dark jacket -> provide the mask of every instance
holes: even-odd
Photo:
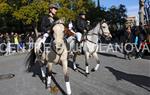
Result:
[[[77,32],[79,32],[83,34],[85,29],[86,31],[87,29],[87,25],[88,27],[87,22],[86,20],[81,18],[82,17],[78,17],[77,20],[76,24]]]
[[[14,35],[10,35],[10,42],[13,43],[14,43]]]
[[[42,33],[47,33],[48,30],[50,30],[54,22],[54,19],[51,17],[47,16],[43,16],[42,18],[41,25],[41,29]]]

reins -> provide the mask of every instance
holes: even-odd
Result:
[[[61,62],[60,61],[60,59],[62,55],[64,51],[64,48],[62,52],[62,53],[58,54],[55,49],[54,49],[52,45],[51,46],[52,51],[53,50],[55,54],[59,56],[59,59],[57,63]]]

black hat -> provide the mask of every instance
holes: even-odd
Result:
[[[82,15],[87,15],[83,12],[79,13],[80,17]]]
[[[49,5],[50,10],[52,8],[58,9],[59,8],[57,4],[53,4]]]

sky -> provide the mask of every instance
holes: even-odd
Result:
[[[113,5],[117,6],[121,4],[125,5],[127,9],[127,15],[130,16],[136,16],[137,21],[138,20],[138,16],[139,4],[139,0],[100,0],[100,6],[104,7],[109,8]],[[96,1],[97,3],[97,0],[93,0]]]

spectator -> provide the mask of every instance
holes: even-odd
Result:
[[[8,33],[6,33],[6,45],[7,43],[6,50],[6,54],[4,55],[9,55],[11,52],[11,48],[10,37]]]
[[[29,51],[33,48],[34,42],[34,38],[33,40],[32,36],[29,36],[29,47],[28,51]]]
[[[17,33],[16,32],[14,36],[14,40],[15,48],[16,52],[18,52],[19,46],[19,37]]]
[[[124,41],[124,46],[123,44],[124,48],[123,51],[124,49],[124,58],[127,59],[127,57],[130,61],[131,51],[131,47],[132,49],[131,45],[127,44],[128,43],[132,43],[132,39],[131,28],[129,25],[126,29],[126,31],[124,33],[124,39],[123,37]]]

